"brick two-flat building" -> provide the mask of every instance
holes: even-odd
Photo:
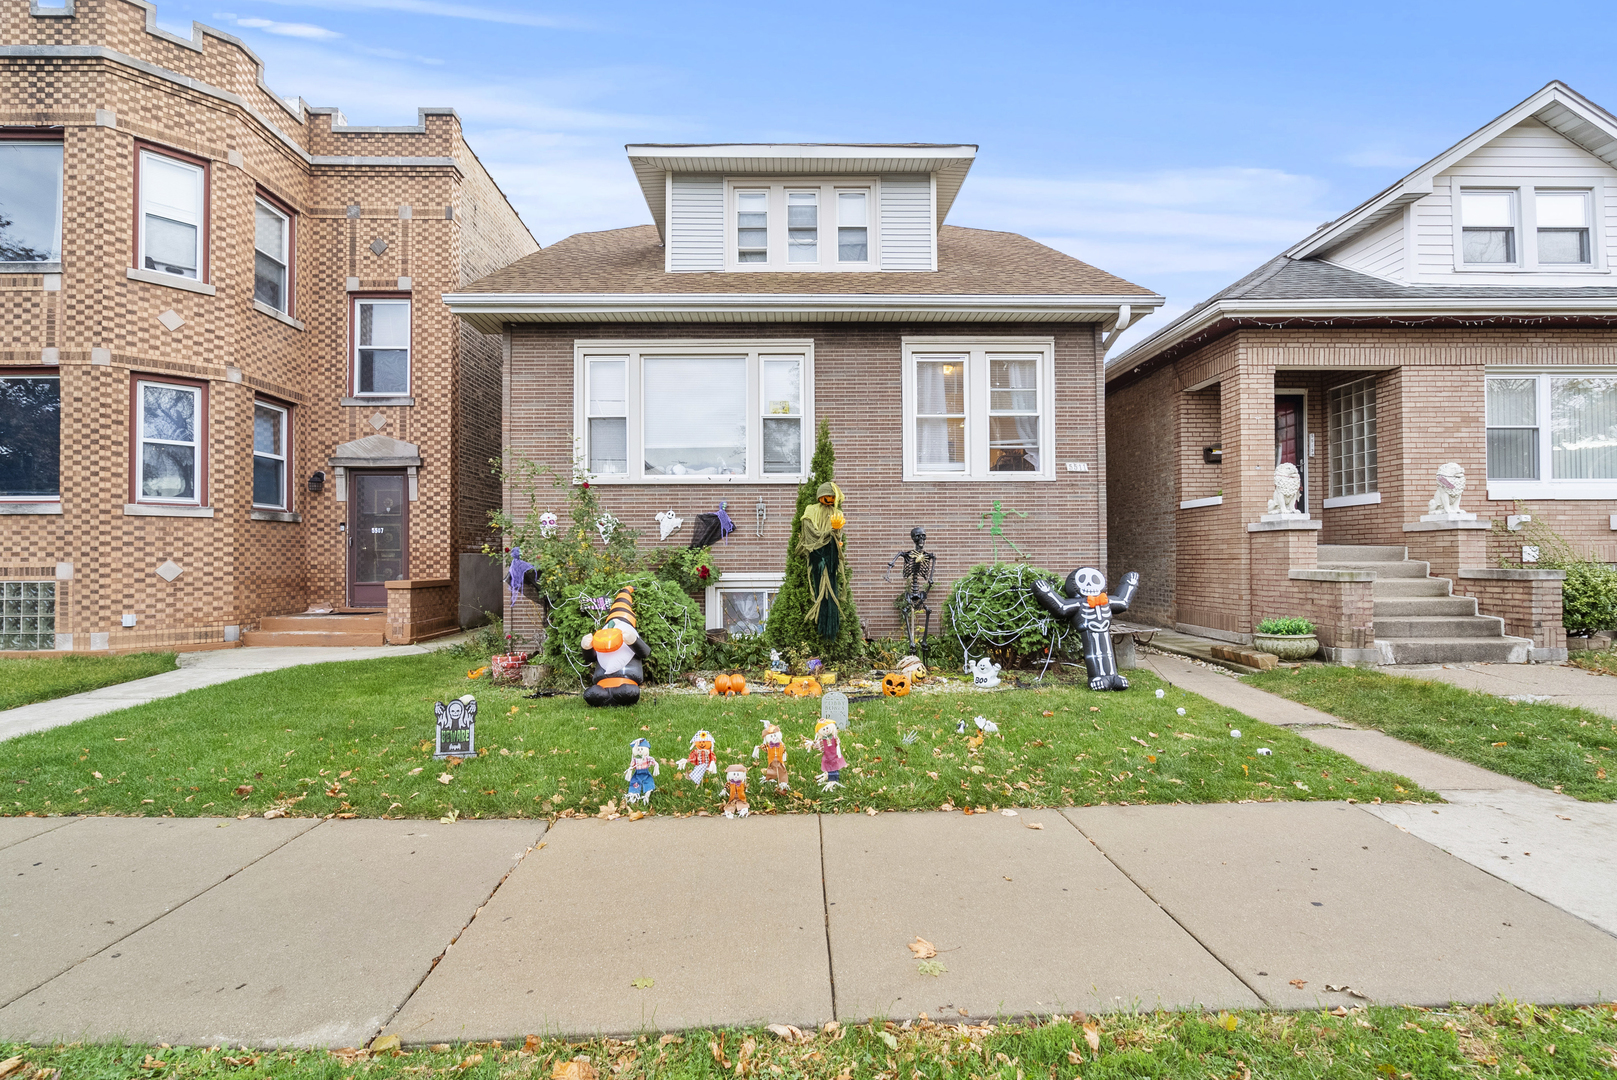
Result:
[[[260,62],[239,39],[197,24],[190,40],[157,27],[152,6],[139,0],[68,0],[63,8],[5,0],[0,3],[0,555],[0,649],[117,649],[227,645],[272,617],[319,607],[387,611],[387,639],[402,642],[450,628],[498,602],[490,562],[478,552],[500,495],[486,462],[500,453],[500,340],[450,316],[439,296],[537,250],[537,245],[465,142],[452,109],[423,109],[413,127],[351,127],[339,112],[281,98],[265,85]]]

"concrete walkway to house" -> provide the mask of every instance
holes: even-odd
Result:
[[[419,654],[443,647],[452,639],[438,639],[425,646],[346,647],[245,647],[178,654],[179,669],[66,697],[0,711],[0,741],[26,734],[80,721],[91,717],[259,673],[307,664]]]

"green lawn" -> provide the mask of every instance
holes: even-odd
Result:
[[[1584,650],[1569,652],[1568,664],[1592,671],[1607,674],[1617,674],[1617,654],[1609,650]]]
[[[8,709],[126,682],[173,670],[177,667],[175,653],[164,652],[111,656],[66,655],[0,659],[0,709]]]
[[[1617,798],[1617,722],[1596,712],[1548,704],[1517,704],[1500,697],[1432,681],[1345,667],[1309,665],[1246,676],[1248,683],[1415,744],[1586,801],[1609,801]]]
[[[1010,1024],[875,1023],[808,1033],[806,1042],[762,1029],[687,1032],[682,1035],[568,1042],[531,1036],[525,1040],[369,1052],[350,1049],[261,1051],[134,1045],[73,1045],[45,1047],[0,1043],[0,1071],[14,1057],[23,1059],[13,1078],[93,1080],[238,1078],[242,1080],[366,1080],[443,1075],[479,1080],[534,1077],[690,1080],[751,1076],[803,1080],[895,1078],[929,1080],[980,1080],[1172,1078],[1176,1080],[1317,1080],[1321,1078],[1420,1080],[1442,1077],[1606,1077],[1617,1069],[1617,1005],[1548,1009],[1502,1001],[1494,1006],[1444,1009],[1377,1007],[1291,1013],[1125,1013],[1089,1018],[1083,1014]]]
[[[830,811],[1285,799],[1436,800],[1404,778],[1365,769],[1350,759],[1171,687],[1160,701],[1151,674],[1139,671],[1130,692],[1099,694],[1076,688],[915,695],[853,702],[852,728],[843,736],[845,786],[826,795],[817,787],[818,753],[800,749],[818,717],[819,702],[774,694],[728,699],[655,692],[631,709],[589,709],[576,696],[529,700],[518,691],[468,679],[465,658],[442,654],[308,666],[261,674],[9,741],[0,760],[0,813],[259,814],[277,806],[294,815],[517,817],[596,811],[624,794],[630,741],[646,736],[662,766],[652,810],[663,814],[713,811],[722,802],[712,779],[700,788],[676,776],[692,732],[704,727],[715,734],[721,762],[748,763],[765,720],[782,724],[794,790],[784,795],[752,784],[753,810]],[[478,694],[478,756],[457,765],[432,759],[433,703],[469,692]],[[999,725],[999,733],[979,740],[972,719],[980,713]]]

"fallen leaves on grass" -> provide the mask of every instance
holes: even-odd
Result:
[[[443,772],[437,779],[440,784],[446,785],[452,782],[453,778],[452,774],[448,772]]]
[[[1086,1042],[1092,1052],[1098,1053],[1100,1045],[1099,1027],[1098,1022],[1090,1022],[1082,1025],[1083,1034]]]
[[[917,960],[925,960],[937,956],[937,949],[932,943],[918,936],[914,941],[907,946]]]
[[[369,1048],[373,1055],[399,1050],[401,1045],[398,1035],[382,1035],[373,1040]]]
[[[149,1054],[146,1054],[140,1066],[141,1069],[150,1070],[162,1069],[167,1067],[167,1062],[158,1059]]]
[[[15,1056],[0,1062],[0,1080],[17,1072],[23,1068],[25,1062],[23,1056]]]
[[[806,1041],[813,1036],[806,1036],[802,1030],[792,1025],[770,1024],[766,1029],[788,1044],[794,1044]]]
[[[245,797],[251,795],[254,790],[252,785],[243,784],[238,786],[234,789],[235,796]]]
[[[580,1059],[574,1059],[568,1061],[560,1062],[555,1065],[551,1074],[551,1080],[597,1080],[598,1074],[588,1060]]]

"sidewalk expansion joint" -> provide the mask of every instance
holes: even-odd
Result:
[[[1060,816],[1099,852],[1109,863],[1144,895],[1149,899],[1188,936],[1210,956],[1211,956],[1268,1008],[1274,1008],[1274,1003],[1185,924],[1175,913],[1165,906],[1143,885],[1114,860],[1100,845],[1065,814]]]
[[[837,1004],[834,955],[829,924],[829,910],[828,887],[825,869],[824,814],[816,814],[816,819],[819,841],[822,888],[822,911],[824,915],[824,926],[827,956],[827,966],[833,1018],[840,1019]]]
[[[75,815],[70,817],[65,817],[61,823],[28,836],[22,837],[9,843],[0,843],[0,850],[4,850],[17,845],[52,833],[63,827],[69,826],[85,819],[82,815]]]

